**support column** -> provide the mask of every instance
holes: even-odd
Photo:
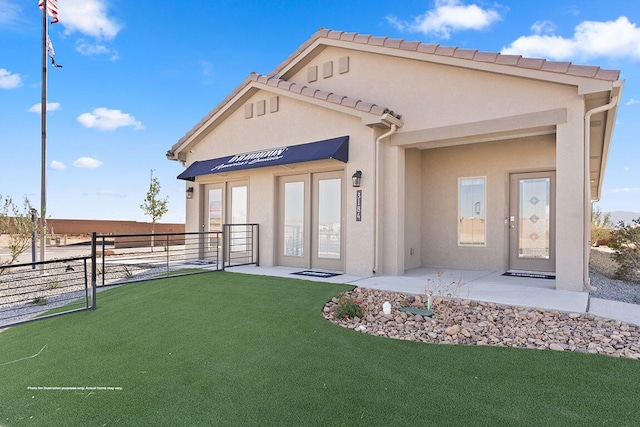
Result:
[[[405,262],[405,174],[405,151],[403,147],[390,146],[386,140],[383,144],[382,155],[384,159],[383,165],[384,171],[382,210],[382,258],[383,273],[390,275],[403,275]]]
[[[557,126],[556,147],[556,289],[561,290],[584,291],[583,277],[585,258],[584,254],[585,248],[584,243],[586,238],[584,225],[585,217],[588,213],[585,209],[585,183],[583,107],[582,103],[578,102],[575,108],[568,109],[567,123]]]

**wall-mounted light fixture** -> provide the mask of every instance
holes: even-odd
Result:
[[[362,171],[358,170],[352,175],[352,186],[355,187],[360,187],[361,185]]]
[[[194,188],[192,187],[188,187],[186,190],[186,198],[188,199],[192,199],[193,197],[194,192]]]

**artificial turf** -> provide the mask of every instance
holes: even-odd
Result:
[[[342,328],[323,319],[321,312],[324,303],[347,286],[306,281],[219,272],[136,283],[99,293],[98,309],[16,326],[0,334],[0,426],[183,425],[304,426],[487,425],[591,425],[633,426],[639,421],[640,362],[597,355],[518,349],[425,344],[377,337]]]

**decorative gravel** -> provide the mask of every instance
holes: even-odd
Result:
[[[424,296],[357,288],[346,294],[365,305],[365,313],[362,318],[338,319],[332,314],[336,310],[337,298],[331,301],[322,309],[325,318],[344,327],[377,336],[433,343],[501,346],[583,352],[635,359],[640,359],[640,326],[619,321],[601,318],[585,313],[567,313],[539,308],[516,307],[486,302],[473,301],[466,299],[439,299],[435,301],[432,319],[399,310],[404,307],[425,308]],[[597,289],[589,293],[591,297],[640,305],[640,283],[613,279],[616,268],[609,249],[600,248],[591,250],[590,277],[591,285]],[[386,300],[392,304],[391,314],[383,314],[382,305]]]
[[[640,304],[640,283],[628,281],[612,279],[596,271],[591,270],[590,273],[591,285],[597,289],[590,292],[590,297],[617,301],[634,304]]]
[[[357,288],[345,295],[361,302],[366,309],[362,318],[338,319],[334,314],[337,308],[338,299],[334,298],[322,309],[325,318],[341,326],[364,333],[392,338],[432,343],[496,346],[583,352],[635,359],[640,359],[640,326],[580,313],[567,313],[539,308],[528,308],[508,306],[494,303],[457,299],[437,299],[433,306],[434,317],[430,318],[401,311],[403,307],[425,308],[425,297],[420,295],[412,295],[361,288]],[[381,308],[386,300],[391,304],[391,314],[385,314]]]

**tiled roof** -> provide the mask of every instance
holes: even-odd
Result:
[[[390,109],[376,104],[363,101],[359,99],[349,97],[318,89],[308,86],[291,82],[274,77],[256,74],[251,74],[248,79],[270,86],[276,87],[280,89],[325,101],[367,113],[380,116],[386,113],[396,116]]]
[[[352,33],[321,28],[272,72],[271,76],[277,75],[302,52],[320,38],[324,38],[401,50],[418,52],[430,55],[444,56],[473,61],[542,71],[610,81],[615,81],[619,79],[620,71],[616,70],[603,69],[597,66],[577,65],[567,62],[552,61],[536,58],[528,58],[517,55],[504,55],[499,53],[483,52],[476,50],[451,47],[393,38]]]
[[[313,98],[322,100],[360,111],[376,115],[381,115],[386,113],[395,114],[387,108],[371,103],[291,82],[278,78],[279,74],[306,49],[321,38],[329,39],[422,53],[426,55],[435,55],[485,63],[492,63],[502,66],[510,66],[525,69],[564,74],[571,76],[591,78],[609,81],[617,81],[621,71],[615,70],[603,69],[597,66],[575,65],[570,62],[549,61],[544,59],[528,58],[517,55],[507,55],[455,47],[451,47],[412,41],[325,29],[321,28],[294,52],[272,72],[267,76],[253,73],[174,145],[167,155],[173,155],[173,151],[189,138],[212,117],[218,112],[252,81],[261,83]]]
[[[167,154],[168,156],[173,155],[171,152],[179,147],[183,142],[187,140],[212,117],[217,113],[252,81],[267,85],[294,93],[354,109],[362,112],[380,116],[386,113],[400,119],[400,117],[388,108],[376,104],[326,91],[314,88],[309,86],[283,80],[278,78],[252,73],[230,94],[203,118],[186,134],[177,142]]]

